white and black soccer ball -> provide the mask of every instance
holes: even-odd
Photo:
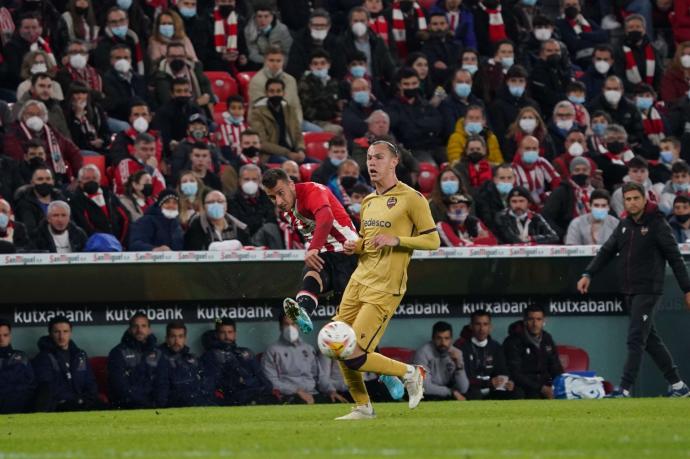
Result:
[[[353,354],[357,345],[355,332],[350,325],[340,321],[335,321],[329,323],[322,328],[318,334],[317,343],[321,353],[330,358],[338,360],[346,360]]]

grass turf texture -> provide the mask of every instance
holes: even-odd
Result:
[[[423,402],[417,410],[410,411],[405,403],[376,405],[378,420],[337,422],[331,419],[348,411],[348,405],[289,406],[183,409],[0,416],[0,459],[117,458],[304,458],[391,457],[422,458],[445,457],[478,458],[636,458],[690,458],[690,399],[658,399],[598,400],[597,401],[435,402]]]

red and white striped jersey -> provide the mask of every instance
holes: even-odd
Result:
[[[289,222],[291,226],[299,231],[307,243],[311,243],[316,227],[315,214],[324,207],[329,207],[334,217],[333,225],[320,252],[340,252],[344,251],[343,244],[346,240],[356,240],[358,235],[347,212],[339,201],[326,186],[311,182],[295,184],[296,196],[295,207],[290,211],[283,213],[283,217]]]

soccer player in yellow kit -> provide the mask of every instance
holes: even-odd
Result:
[[[410,365],[388,358],[374,351],[402,299],[406,289],[408,267],[413,250],[436,250],[440,245],[440,239],[427,200],[418,192],[397,179],[395,172],[399,159],[398,149],[391,143],[384,141],[375,141],[367,150],[367,169],[376,191],[366,197],[361,204],[361,214],[360,239],[344,242],[345,253],[359,255],[358,265],[345,290],[337,313],[333,320],[349,323],[355,331],[358,346],[350,358],[339,362],[343,375],[356,406],[351,413],[336,419],[341,420],[370,419],[376,417],[363,380],[362,372],[370,372],[402,378],[408,393],[410,408],[416,408],[423,397],[423,385],[426,373],[423,367]]]

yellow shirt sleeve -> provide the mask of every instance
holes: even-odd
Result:
[[[428,201],[419,192],[413,192],[411,195],[410,204],[408,208],[408,216],[414,225],[415,233],[411,236],[405,236],[399,237],[400,246],[408,249],[429,250],[437,250],[440,246],[440,238],[436,229],[436,225],[432,216]]]

